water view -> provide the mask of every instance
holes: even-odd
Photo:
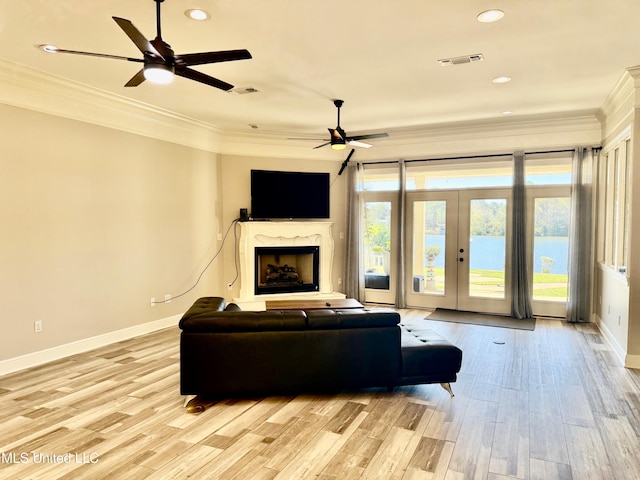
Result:
[[[568,237],[534,237],[534,273],[568,274]],[[504,270],[505,238],[501,236],[471,236],[471,242],[470,269],[477,270]],[[445,252],[445,235],[435,234],[426,234],[424,244],[428,247],[437,245],[441,251]],[[434,268],[444,268],[444,255],[438,255],[434,261]]]

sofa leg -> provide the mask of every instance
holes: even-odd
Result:
[[[440,384],[442,387],[444,389],[449,393],[451,397],[454,397],[454,394],[451,387],[450,383],[446,382],[448,383],[442,383]]]
[[[204,400],[197,396],[193,396],[185,405],[187,413],[198,414],[204,412],[206,409],[207,404]]]

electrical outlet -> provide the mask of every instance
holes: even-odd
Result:
[[[233,287],[234,286],[230,283],[229,285],[228,283],[228,290],[231,291]]]
[[[43,328],[42,323],[42,321],[38,320],[34,322],[34,332],[37,333],[41,333]]]
[[[152,297],[150,303],[151,307],[154,307],[156,303],[155,302],[155,297]]]
[[[171,303],[171,294],[165,294],[164,299],[164,303]]]

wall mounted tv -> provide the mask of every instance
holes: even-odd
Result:
[[[330,218],[330,182],[329,173],[251,170],[251,214],[254,220],[267,219],[325,219]]]

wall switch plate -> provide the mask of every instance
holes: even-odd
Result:
[[[34,332],[37,333],[41,333],[43,328],[42,323],[42,321],[38,321],[40,320],[34,322]]]

